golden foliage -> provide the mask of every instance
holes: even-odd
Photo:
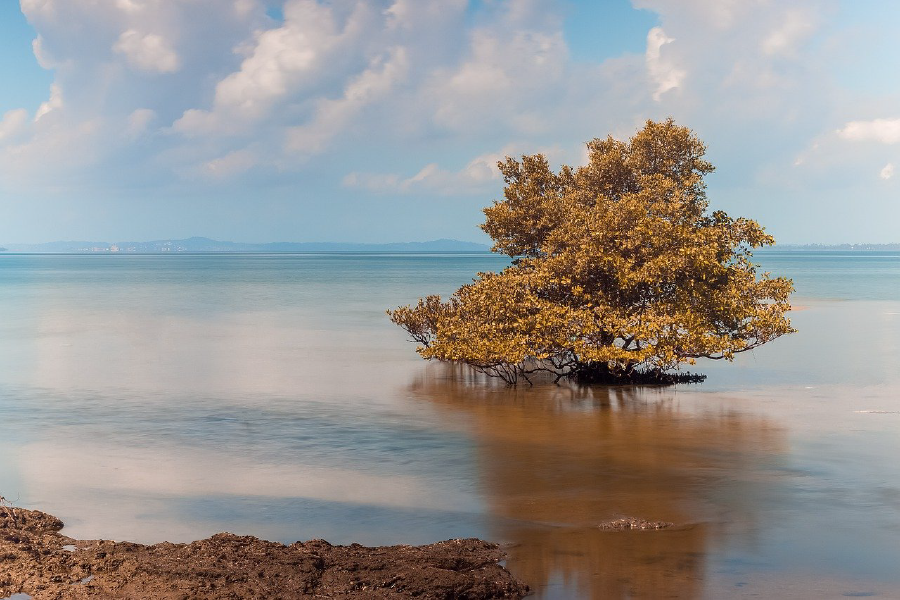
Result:
[[[388,311],[392,320],[410,333],[423,357],[462,362],[512,383],[538,370],[586,379],[632,379],[636,374],[663,373],[700,358],[727,359],[793,331],[785,314],[790,308],[791,280],[758,275],[751,260],[752,250],[775,242],[757,222],[716,211],[709,214],[703,177],[714,169],[704,159],[704,144],[688,129],[669,121],[649,122],[626,143],[609,137],[588,142],[589,163],[576,169],[565,166],[555,173],[541,154],[498,162],[506,183],[504,199],[485,209],[484,229],[495,242],[493,250],[514,257],[513,264],[500,273],[483,273],[471,284],[463,286],[446,301],[430,295],[415,306]]]

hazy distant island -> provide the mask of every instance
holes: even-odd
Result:
[[[869,243],[845,243],[843,244],[777,244],[774,250],[789,250],[808,251],[812,250],[831,251],[900,251],[900,243],[875,244]]]
[[[155,253],[188,252],[244,252],[248,253],[307,252],[487,252],[491,249],[488,245],[449,239],[442,239],[420,242],[405,242],[376,244],[328,242],[306,242],[244,243],[215,240],[203,237],[192,237],[186,239],[139,242],[122,242],[60,241],[36,244],[7,244],[5,250],[13,252],[40,253]]]
[[[490,252],[490,245],[451,239],[440,239],[420,242],[370,243],[336,242],[294,242],[248,243],[221,241],[203,237],[193,237],[184,239],[174,239],[134,242],[58,241],[35,244],[6,243],[0,252],[37,253],[157,253],[200,252],[272,253],[309,252]],[[900,243],[880,244],[858,243],[846,244],[778,244],[774,248],[757,250],[761,252],[779,251],[900,251]]]

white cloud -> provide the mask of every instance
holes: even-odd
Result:
[[[208,111],[204,110],[191,108],[185,111],[180,118],[175,121],[172,126],[172,130],[181,134],[191,137],[201,135],[209,135],[231,131],[230,127],[221,124],[215,115]]]
[[[438,24],[446,21],[449,17],[452,21],[453,15],[464,13],[468,4],[467,0],[395,0],[383,13],[388,17],[387,24],[389,29],[400,29],[413,32],[422,29],[423,24]]]
[[[497,188],[501,177],[491,154],[472,161],[459,171],[452,171],[441,168],[435,163],[428,164],[415,174],[404,179],[396,174],[350,173],[341,181],[346,188],[361,189],[381,194],[392,193],[404,194],[425,192],[441,195],[454,195],[477,194]]]
[[[386,96],[396,84],[406,76],[409,67],[407,50],[401,47],[394,47],[386,55],[378,57],[372,61],[371,66],[348,84],[341,98],[321,100],[312,120],[307,124],[289,129],[287,133],[287,149],[305,155],[320,153],[324,149],[329,140],[339,134],[358,114],[367,105]]]
[[[457,132],[470,131],[474,128],[505,126],[516,132],[536,133],[549,130],[550,125],[547,111],[541,109],[554,101],[564,103],[567,99],[567,87],[571,82],[566,72],[568,51],[561,31],[553,29],[537,30],[533,29],[517,30],[511,26],[512,16],[496,27],[477,30],[471,34],[467,55],[455,69],[436,69],[422,91],[422,101],[434,107],[433,121],[441,127]]]
[[[256,0],[234,0],[233,7],[236,15],[240,17],[244,17],[251,14],[257,8],[257,4]]]
[[[784,169],[769,168],[766,179],[766,185],[788,185],[799,190],[848,190],[857,185],[871,185],[874,171],[882,181],[892,179],[895,172],[894,157],[895,151],[877,140],[869,138],[864,142],[850,140],[842,134],[843,128],[821,134],[813,139],[803,150],[794,155],[791,167]]]
[[[147,72],[164,73],[172,73],[178,71],[181,65],[181,61],[178,55],[172,47],[170,42],[160,35],[152,33],[142,34],[132,28],[121,34],[113,47],[114,51],[125,55],[129,63],[134,67]]]
[[[272,100],[282,97],[303,80],[303,75],[313,70],[324,53],[333,45],[336,33],[331,11],[315,2],[309,1],[291,4],[284,26],[260,33],[254,52],[243,63],[240,70],[220,82],[216,89],[216,104],[232,108],[251,115],[257,115],[269,105]]]
[[[346,188],[361,189],[380,194],[401,194],[426,193],[451,196],[456,195],[482,194],[500,190],[502,179],[497,163],[506,157],[518,155],[519,145],[508,145],[500,151],[480,155],[470,161],[462,168],[455,171],[443,168],[435,163],[429,163],[412,176],[405,177],[395,174],[385,174],[352,172],[343,178],[342,183]],[[546,156],[560,156],[560,151],[556,148],[549,148],[541,152]],[[532,149],[532,153],[538,150]]]
[[[99,144],[100,140],[111,139],[111,131],[105,129],[102,120],[97,119],[81,121],[73,127],[61,119],[44,117],[30,125],[26,135],[20,134],[13,144],[0,146],[0,165],[3,175],[3,183],[13,183],[24,184],[27,189],[33,190],[35,182],[41,183],[40,189],[51,188],[56,189],[65,182],[85,178],[84,170],[96,162],[102,153],[108,152],[106,144]]]
[[[198,172],[203,176],[212,179],[222,180],[231,178],[241,174],[252,168],[258,164],[258,160],[249,150],[241,150],[228,153],[224,156],[206,162],[199,168]]]
[[[54,60],[48,55],[43,46],[43,39],[41,35],[38,35],[32,42],[32,47],[33,53],[39,65],[43,68],[49,70],[55,68],[56,64]]]
[[[660,25],[648,34],[645,58],[650,79],[655,85],[654,98],[667,107],[667,113],[681,118],[690,117],[700,121],[718,118],[779,122],[789,119],[798,120],[797,113],[802,105],[815,106],[822,101],[829,81],[821,74],[844,57],[831,55],[828,49],[805,43],[821,33],[827,0],[799,0],[789,3],[778,3],[762,0],[633,0],[634,7],[652,10],[660,15]],[[677,95],[666,92],[678,89]]]
[[[28,111],[24,109],[17,109],[6,112],[0,120],[0,143],[13,139],[24,130],[27,125],[28,117]]]
[[[169,156],[189,156],[193,164],[227,154],[235,148],[180,148],[178,136],[147,136],[157,120],[167,123],[211,95],[213,83],[241,64],[231,50],[252,36],[253,30],[268,22],[261,1],[243,2],[253,9],[240,15],[229,8],[234,3],[224,0],[22,0],[20,7],[37,34],[31,46],[42,67],[54,70],[49,99],[35,111],[35,124],[22,130],[14,147],[8,146],[0,159],[0,182],[15,182],[17,190],[29,189],[35,193],[75,183],[102,188],[169,184],[178,171]]]
[[[126,135],[131,138],[137,138],[146,132],[150,123],[158,117],[154,110],[145,108],[140,108],[135,110],[129,115],[126,130]]]
[[[246,56],[238,69],[217,83],[212,109],[190,109],[172,126],[176,131],[190,135],[230,134],[243,130],[253,122],[268,117],[284,102],[315,90],[323,80],[344,74],[331,70],[359,53],[358,43],[372,34],[373,7],[365,2],[357,2],[343,24],[338,23],[336,8],[311,0],[289,0],[284,7],[284,21],[281,26],[256,32],[253,40],[239,45],[236,51]]]
[[[667,36],[661,27],[654,27],[648,33],[645,59],[648,72],[657,87],[653,93],[653,99],[659,101],[664,93],[681,86],[686,76],[686,71],[676,66],[670,61],[663,57],[662,48],[676,40]]]
[[[787,11],[778,25],[762,40],[761,47],[764,53],[768,55],[789,54],[795,54],[798,45],[804,40],[815,30],[818,20],[813,10],[793,9]]]
[[[53,111],[63,107],[63,99],[61,87],[57,83],[51,84],[51,91],[50,98],[45,102],[40,105],[35,114],[34,121],[36,122]]]
[[[142,10],[143,7],[140,1],[130,0],[115,0],[116,7],[123,11],[127,13],[136,13]]]
[[[661,15],[667,20],[689,22],[697,26],[698,32],[712,29],[712,36],[717,32],[732,29],[748,13],[758,9],[764,3],[757,0],[632,0],[633,7],[640,9],[651,10]]]
[[[379,193],[482,194],[501,185],[489,159],[453,164],[448,157],[486,156],[514,140],[524,153],[552,145],[574,149],[596,135],[628,136],[647,118],[672,117],[693,128],[709,143],[710,157],[720,168],[714,179],[720,190],[738,183],[748,189],[762,181],[774,188],[789,180],[874,184],[873,169],[895,159],[882,144],[900,143],[900,119],[849,120],[891,106],[889,97],[850,92],[836,72],[836,64],[878,64],[878,55],[848,56],[847,30],[820,0],[634,0],[633,5],[656,12],[658,25],[641,33],[644,51],[595,62],[572,59],[563,16],[579,8],[562,0],[501,0],[477,3],[455,0],[22,0],[21,7],[37,34],[33,50],[44,67],[53,69],[54,87],[32,123],[23,123],[21,113],[3,116],[0,182],[29,180],[36,191],[66,180],[80,167],[85,185],[118,190],[134,187],[184,186],[182,197],[205,198],[204,189],[226,175],[245,174],[233,184],[258,183],[261,197],[303,184],[311,199],[350,194],[340,186]],[[266,6],[283,5],[284,20],[266,17]],[[365,157],[378,153],[381,167],[367,166]],[[738,211],[756,214],[756,205]]]
[[[895,144],[900,142],[900,118],[893,119],[876,119],[868,121],[855,121],[849,122],[837,132],[842,138],[853,141],[874,141],[886,144]]]
[[[23,12],[27,15],[40,15],[45,17],[54,15],[57,2],[54,0],[20,0],[20,6]]]
[[[148,165],[171,164],[172,173],[198,182],[197,172],[217,172],[244,149],[254,146],[257,161],[265,160],[281,173],[302,173],[307,159],[359,138],[415,141],[440,133],[457,140],[483,135],[485,147],[497,147],[513,137],[551,143],[556,136],[576,134],[579,142],[605,130],[585,130],[580,122],[603,112],[605,121],[615,118],[611,100],[622,95],[650,99],[645,75],[635,68],[640,59],[632,56],[612,69],[572,65],[554,0],[500,3],[487,8],[473,29],[465,0],[336,1],[286,0],[283,22],[264,18],[261,2],[245,1],[239,10],[221,10],[226,0],[192,0],[186,3],[145,0],[26,0],[23,8],[40,36],[35,45],[45,64],[57,66],[56,90],[39,116],[64,106],[60,128],[91,120],[106,134],[90,138],[105,147],[83,155],[114,158],[122,154],[119,144],[138,143]],[[116,56],[126,59],[133,69],[117,69]],[[422,178],[437,182],[438,173],[424,173]],[[159,127],[159,135],[145,136],[152,126]],[[204,14],[216,25],[197,19]],[[173,77],[159,78],[158,73],[174,73]]]

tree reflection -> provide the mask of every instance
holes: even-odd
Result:
[[[708,549],[725,528],[740,527],[752,536],[765,497],[774,487],[765,467],[786,453],[785,434],[764,419],[736,412],[711,395],[665,388],[560,387],[552,385],[511,388],[495,384],[459,367],[431,367],[411,386],[414,393],[439,409],[464,417],[477,446],[481,485],[495,525],[494,538],[512,542],[508,567],[545,595],[609,598],[644,597],[695,597],[701,595]],[[625,516],[672,522],[676,527],[658,531],[611,531],[599,529],[599,523]]]

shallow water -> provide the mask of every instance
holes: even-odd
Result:
[[[225,530],[289,542],[320,537],[336,543],[424,543],[454,537],[479,536],[511,544],[508,566],[547,598],[590,597],[900,597],[900,374],[900,254],[769,252],[758,256],[766,269],[794,277],[800,309],[791,315],[800,332],[742,356],[733,364],[705,363],[706,384],[673,388],[572,388],[547,385],[509,389],[417,358],[402,332],[388,322],[383,311],[431,292],[448,293],[480,271],[503,268],[503,258],[483,255],[330,255],[0,256],[0,494],[20,505],[52,512],[67,522],[66,533],[79,538],[186,541]],[[659,531],[602,531],[597,523],[622,516],[674,522],[675,528]]]

